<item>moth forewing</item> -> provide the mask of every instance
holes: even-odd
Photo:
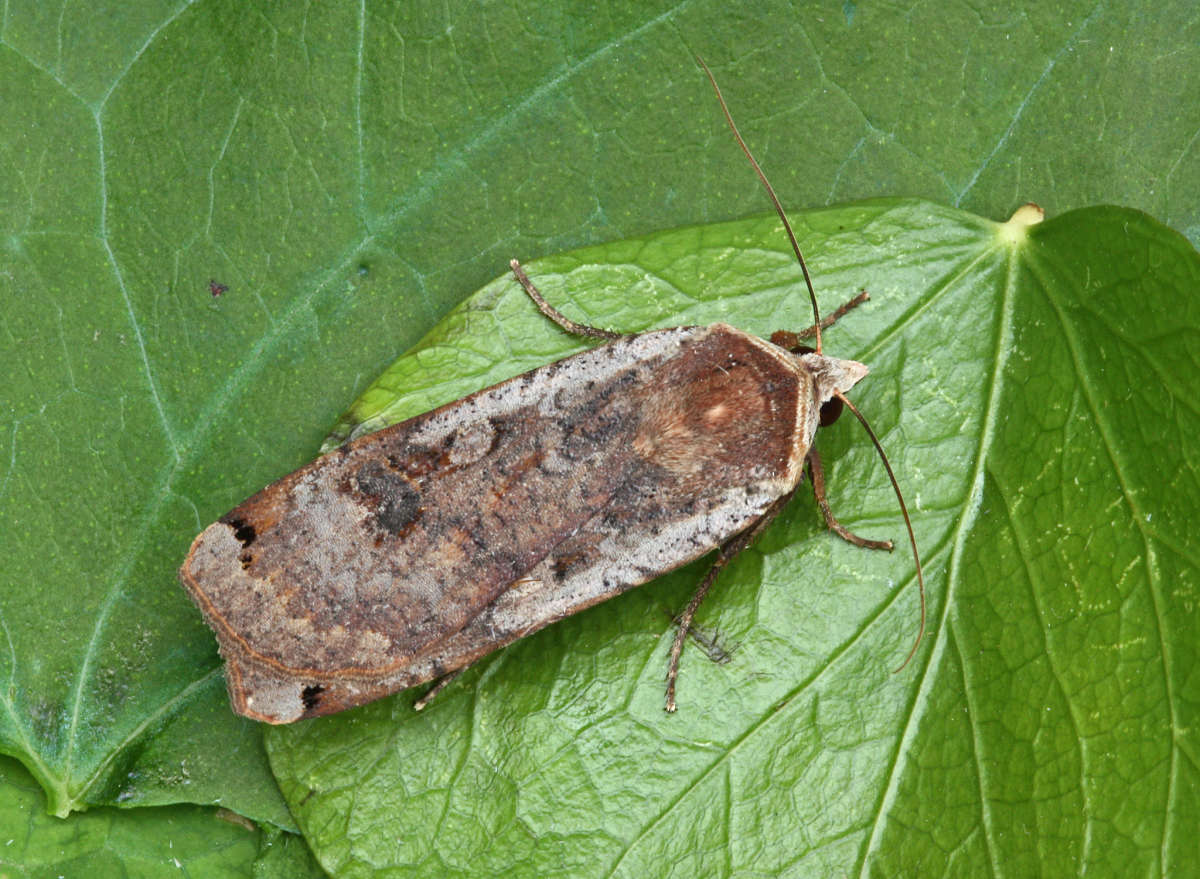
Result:
[[[775,501],[794,490],[817,427],[821,403],[862,379],[866,366],[813,354],[797,355],[727,325],[683,327],[627,336],[522,375],[341,447],[262,490],[199,535],[180,573],[184,585],[218,635],[235,711],[275,724],[338,711],[444,675],[538,629],[702,556],[752,526]]]

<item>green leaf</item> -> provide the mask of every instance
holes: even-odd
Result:
[[[827,311],[865,286],[872,298],[825,335],[826,351],[871,365],[853,395],[878,432],[907,493],[928,582],[929,630],[913,663],[895,673],[917,633],[918,610],[911,557],[856,549],[829,535],[804,494],[724,575],[697,619],[733,652],[729,663],[715,665],[693,646],[684,652],[678,715],[661,710],[672,617],[704,571],[695,565],[562,622],[478,664],[419,715],[410,692],[339,716],[272,729],[267,738],[273,767],[296,817],[325,868],[340,876],[601,875],[984,874],[998,863],[1023,875],[1178,873],[1191,855],[1190,827],[1199,819],[1196,591],[1200,568],[1188,531],[1200,513],[1198,363],[1200,256],[1184,239],[1135,210],[1087,208],[1038,225],[998,224],[924,202],[891,200],[799,214],[794,218]],[[661,233],[551,257],[526,266],[545,296],[575,320],[622,329],[726,320],[759,334],[804,325],[809,307],[778,222],[771,218]],[[457,309],[357,403],[347,422],[379,427],[580,347],[536,311],[512,280],[502,277]],[[882,468],[858,426],[846,419],[818,434],[835,510],[849,527],[866,535],[903,539],[903,526]]]
[[[879,194],[924,195],[997,217],[1029,197],[1059,212],[1102,199],[1148,209],[1200,241],[1199,103],[1185,100],[1200,80],[1195,4],[1060,4],[959,11],[848,3],[827,10],[763,4],[744,17],[719,4],[632,3],[597,14],[579,4],[341,4],[141,3],[59,6],[13,0],[0,20],[0,194],[0,358],[7,367],[0,404],[0,747],[35,773],[56,815],[91,805],[219,801],[254,818],[290,824],[252,727],[227,713],[213,639],[176,585],[174,572],[194,532],[249,493],[312,457],[327,426],[384,366],[514,255],[526,258],[600,241],[746,215],[764,204],[691,57],[697,51],[713,65],[745,133],[788,204],[817,204]]]
[[[47,815],[45,798],[35,780],[13,760],[0,757],[0,875],[6,879],[75,876],[102,879],[131,877],[177,879],[181,876],[204,877],[280,876],[294,879],[323,876],[300,837],[278,831],[259,831],[249,822],[223,810],[180,805],[149,810],[98,809],[65,821]]]
[[[302,837],[264,824],[258,856],[254,862],[251,874],[255,879],[321,879],[326,875],[316,861]]]

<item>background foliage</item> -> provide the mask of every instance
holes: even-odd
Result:
[[[998,219],[1031,198],[1055,215],[1096,201],[1138,206],[1200,241],[1196,102],[1200,20],[1191,4],[928,6],[809,5],[631,4],[598,14],[566,5],[321,5],[147,2],[75,8],[9,3],[0,22],[0,225],[3,362],[8,365],[0,433],[0,557],[7,585],[0,592],[0,746],[34,774],[54,815],[90,806],[220,802],[258,821],[295,829],[266,764],[259,730],[228,715],[211,636],[174,583],[174,570],[194,532],[248,492],[311,457],[337,415],[393,357],[516,254],[528,259],[570,247],[759,212],[763,199],[729,139],[691,54],[700,51],[715,69],[746,135],[789,205],[822,204],[881,194],[921,195]],[[113,866],[169,833],[155,809],[103,813],[114,833]],[[1194,585],[1194,562],[1174,564],[1152,543],[1112,563],[1112,581],[1141,562],[1185,601]],[[38,829],[9,869],[30,872],[87,854]],[[1196,362],[1149,358],[1168,397],[1155,415],[1195,412],[1181,375]],[[1003,802],[1058,801],[1053,760],[1041,786],[999,798]],[[1178,441],[1180,493],[1176,516],[1196,509],[1186,479],[1193,460]],[[4,803],[29,802],[31,782],[9,763]],[[1175,793],[1196,750],[1180,738],[1168,764]],[[1098,325],[1114,331],[1140,322],[1137,296]],[[1186,313],[1137,349],[1195,332]],[[1165,858],[1173,838],[1161,812],[1150,812]],[[930,852],[954,853],[957,838],[930,831]],[[212,817],[196,809],[171,815],[206,832]],[[1025,684],[1000,675],[992,706]],[[1074,742],[1098,742],[1083,716],[1074,718]],[[1152,489],[1121,486],[1141,514]],[[1129,381],[1117,352],[1099,373]],[[992,804],[978,820],[994,829],[1008,808]],[[1051,835],[1058,818],[1039,808],[1035,824]],[[1141,452],[1160,435],[1147,424]]]

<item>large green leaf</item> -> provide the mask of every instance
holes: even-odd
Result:
[[[480,664],[421,715],[411,711],[412,693],[331,718],[271,730],[267,742],[285,795],[323,866],[338,875],[368,876],[390,867],[405,875],[837,875],[862,869],[879,875],[980,874],[999,862],[1027,875],[1175,873],[1189,861],[1189,827],[1200,820],[1196,593],[1200,560],[1188,547],[1190,525],[1200,513],[1198,365],[1200,257],[1184,239],[1137,212],[1112,208],[1083,209],[1028,229],[1017,220],[1000,225],[927,203],[889,200],[801,214],[801,237],[829,307],[865,286],[872,299],[826,335],[826,351],[868,362],[873,373],[854,390],[906,484],[929,584],[930,631],[913,664],[895,674],[918,628],[912,559],[847,547],[825,532],[808,498],[796,503],[728,572],[698,619],[736,649],[728,664],[713,665],[697,649],[685,654],[678,715],[661,710],[671,614],[683,606],[703,567],[685,570],[552,627]],[[547,297],[577,319],[623,329],[728,320],[760,334],[805,323],[807,302],[774,217],[659,234],[547,258],[528,267]],[[379,427],[579,347],[535,310],[506,277],[474,296],[388,372],[352,411],[349,421]],[[840,423],[819,433],[835,507],[856,531],[901,539],[904,530],[882,469],[857,425]]]
[[[763,205],[690,55],[700,51],[714,67],[748,136],[790,205],[883,194],[922,194],[998,217],[1028,197],[1058,211],[1104,199],[1148,209],[1200,241],[1195,102],[1198,12],[1191,3],[1006,7],[1004,11],[855,5],[828,7],[631,4],[597,13],[571,5],[149,3],[55,6],[16,0],[0,21],[0,302],[0,357],[8,367],[0,397],[0,629],[0,750],[17,756],[43,784],[53,813],[108,803],[217,802],[286,826],[290,820],[267,773],[256,730],[227,714],[211,637],[174,583],[174,570],[193,532],[255,488],[309,458],[338,413],[384,365],[513,256],[532,257],[576,245],[748,214]],[[229,287],[213,299],[209,280]]]
[[[181,876],[234,879],[252,874],[263,879],[298,879],[323,875],[300,837],[281,831],[262,831],[231,812],[185,805],[139,810],[99,809],[66,822],[47,815],[45,797],[36,782],[14,760],[0,757],[0,875],[5,879],[85,876],[89,879],[123,879],[130,877],[177,879]]]

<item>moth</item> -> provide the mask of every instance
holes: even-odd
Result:
[[[796,492],[807,466],[825,521],[841,536],[861,546],[891,549],[891,542],[861,539],[837,524],[824,497],[824,479],[813,441],[818,425],[845,405],[862,419],[844,395],[868,373],[866,365],[822,354],[820,313],[802,254],[778,200],[740,136],[709,69],[702,62],[730,126],[780,214],[808,286],[816,323],[805,333],[779,332],[767,341],[722,323],[624,334],[572,322],[547,303],[515,259],[512,272],[538,308],[567,332],[603,339],[603,343],[383,430],[355,439],[261,490],[198,535],[180,571],[181,582],[217,635],[234,711],[272,724],[329,714],[456,673],[489,652],[716,550],[715,561],[679,620],[668,663],[666,709],[673,712],[680,655],[696,610],[723,567],[760,534]],[[915,558],[916,541],[900,496]],[[918,559],[923,630],[924,591]],[[827,327],[857,300],[823,323]]]

